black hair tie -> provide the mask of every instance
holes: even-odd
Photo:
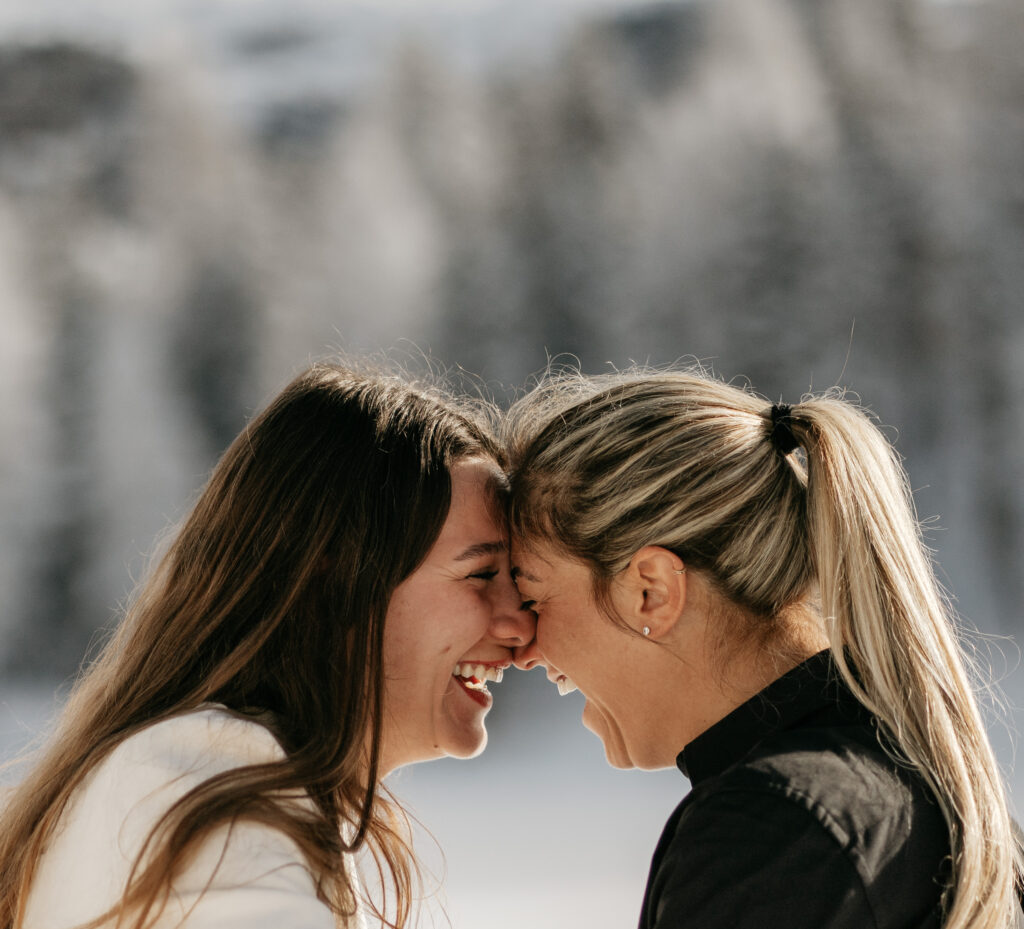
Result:
[[[769,434],[769,438],[773,446],[781,455],[786,456],[799,447],[800,443],[792,429],[793,421],[791,407],[786,404],[776,404],[771,407],[770,416],[771,428]]]

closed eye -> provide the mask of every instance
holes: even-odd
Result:
[[[484,570],[486,571],[475,572],[468,577],[486,580],[490,580],[497,576],[499,572],[496,570]]]
[[[524,610],[536,611],[536,605],[537,605],[535,600],[524,600],[521,605],[521,609]]]

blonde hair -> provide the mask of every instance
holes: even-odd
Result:
[[[177,869],[216,827],[248,819],[284,832],[300,847],[316,880],[318,894],[342,923],[358,904],[344,855],[368,847],[395,911],[384,923],[397,927],[408,922],[416,866],[405,837],[400,808],[382,798],[378,787],[382,724],[384,619],[393,590],[420,565],[441,530],[451,501],[451,465],[462,457],[487,456],[501,463],[501,452],[482,420],[436,390],[418,390],[396,377],[318,363],[295,379],[234,441],[115,635],[73,691],[55,735],[32,770],[9,796],[0,821],[0,929],[20,928],[37,864],[76,787],[118,745],[149,724],[212,701],[241,714],[269,712],[286,756],[282,761],[231,770],[199,785],[168,810],[140,851],[121,901],[91,925],[115,918],[140,929],[157,918]],[[313,801],[310,808],[293,801],[298,796]]]
[[[653,544],[668,548],[704,575],[753,622],[770,624],[788,607],[818,595],[836,667],[855,695],[878,718],[891,755],[916,770],[932,788],[948,824],[953,854],[951,877],[943,896],[946,929],[1007,929],[1017,912],[1016,877],[1021,861],[996,760],[987,738],[952,619],[923,544],[905,474],[893,449],[864,412],[837,393],[808,397],[790,408],[785,422],[803,453],[787,454],[771,441],[771,404],[750,390],[733,387],[699,372],[654,372],[635,370],[590,379],[574,371],[551,374],[511,408],[504,428],[512,473],[511,522],[514,535],[526,541],[542,541],[590,566],[599,597],[640,547]]]

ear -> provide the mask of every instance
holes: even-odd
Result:
[[[644,627],[651,630],[646,637],[656,641],[672,630],[682,614],[686,603],[687,581],[684,564],[678,555],[660,546],[646,546],[635,553],[628,566],[616,580],[613,590],[613,602],[619,615],[637,632],[643,634]]]

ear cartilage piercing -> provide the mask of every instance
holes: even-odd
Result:
[[[648,626],[644,626],[642,630],[642,634],[645,636],[649,636],[651,632],[651,628]]]
[[[685,565],[683,568],[677,569],[674,570],[674,573],[678,575],[681,574],[685,573],[686,569]]]

